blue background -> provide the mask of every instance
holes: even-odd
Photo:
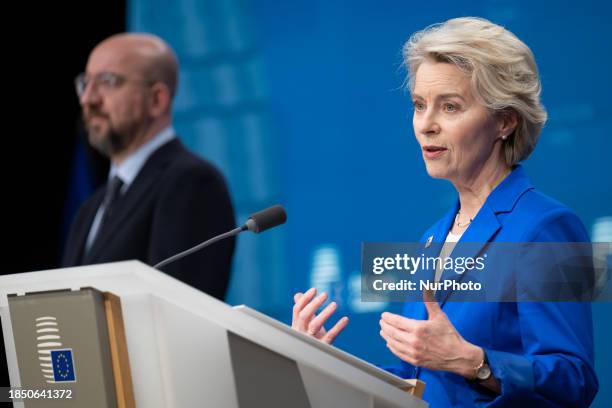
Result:
[[[401,305],[359,304],[358,273],[361,241],[417,241],[424,230],[443,215],[456,197],[449,183],[428,178],[412,131],[410,98],[402,88],[401,47],[412,33],[434,23],[458,16],[482,16],[508,28],[531,47],[536,57],[543,82],[543,101],[550,115],[536,151],[525,164],[533,182],[541,190],[576,210],[594,238],[612,242],[612,202],[610,153],[612,149],[611,76],[612,6],[607,2],[511,1],[500,0],[419,2],[399,1],[325,1],[221,0],[195,1],[131,0],[128,11],[129,30],[159,33],[176,49],[181,63],[181,82],[175,108],[175,124],[183,140],[196,152],[217,164],[226,173],[240,221],[251,212],[277,202],[284,204],[290,217],[287,226],[260,236],[240,237],[228,302],[245,303],[288,323],[293,293],[313,285],[331,292],[341,305],[341,314],[349,314],[352,322],[335,344],[377,364],[395,362],[377,333],[380,310],[397,310]],[[602,388],[594,406],[612,406],[611,304],[595,304],[596,362]]]

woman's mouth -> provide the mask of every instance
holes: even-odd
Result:
[[[427,146],[423,146],[422,151],[423,149],[423,154],[426,159],[435,159],[443,155],[447,150],[446,148],[439,146],[429,145]]]

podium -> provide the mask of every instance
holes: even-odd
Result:
[[[156,408],[223,407],[318,407],[385,408],[428,407],[425,402],[411,393],[412,385],[355,357],[289,329],[281,323],[245,307],[234,308],[138,261],[113,263],[0,276],[0,312],[11,385],[26,390],[73,390],[72,399],[29,398],[14,403],[14,407],[137,407]],[[49,333],[39,331],[46,326],[62,331],[62,335],[47,337]],[[102,393],[93,402],[85,399],[95,392]],[[29,362],[41,360],[40,368]],[[94,336],[92,341],[83,341],[88,336]]]

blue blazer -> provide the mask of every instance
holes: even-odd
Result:
[[[424,398],[433,407],[586,407],[592,402],[598,389],[598,381],[594,370],[593,333],[590,303],[548,302],[447,302],[453,292],[437,293],[441,307],[460,334],[468,341],[484,349],[492,371],[501,384],[501,394],[496,394],[453,373],[414,367],[405,362],[390,371],[404,378],[419,378],[426,383]],[[501,242],[589,242],[587,232],[578,217],[567,207],[535,190],[521,166],[516,166],[511,173],[489,196],[481,209],[461,238],[460,242],[478,243]],[[459,202],[452,209],[426,232],[421,240],[443,243],[453,222]],[[417,319],[427,319],[426,311],[422,302],[408,302],[403,310],[406,317]]]

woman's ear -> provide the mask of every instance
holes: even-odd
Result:
[[[501,112],[498,116],[498,125],[499,137],[503,140],[507,140],[514,131],[519,124],[518,115],[515,110],[509,109]]]

